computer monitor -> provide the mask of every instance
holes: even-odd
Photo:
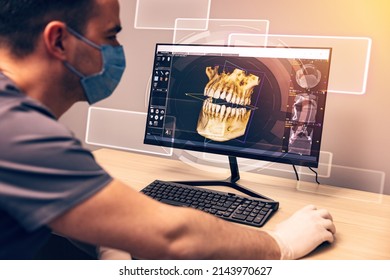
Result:
[[[225,155],[229,156],[232,177],[229,181],[235,181],[239,179],[236,157],[255,159],[289,164],[311,167],[318,167],[330,64],[331,48],[295,47],[269,47],[174,44],[156,44],[144,143],[188,150]]]

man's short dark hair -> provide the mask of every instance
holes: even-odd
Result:
[[[0,48],[5,47],[9,48],[12,54],[18,57],[22,57],[32,53],[35,49],[38,37],[50,21],[57,20],[64,22],[77,31],[82,34],[84,33],[86,24],[91,16],[94,6],[95,0],[0,0]]]

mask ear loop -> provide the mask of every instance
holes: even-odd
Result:
[[[103,48],[83,36],[73,29],[71,27],[67,26],[66,28],[69,33],[70,33],[78,39],[84,42],[92,47],[96,48],[96,49],[100,50]],[[81,78],[85,78],[87,76],[80,72],[74,67],[66,61],[63,63],[75,74]]]
[[[91,41],[83,36],[73,29],[71,27],[67,26],[66,29],[67,27],[68,32],[75,36],[76,38],[80,40],[97,49],[101,50],[101,46]]]
[[[66,61],[62,62],[64,63],[66,67],[79,77],[82,78],[86,78],[86,76],[84,75],[75,68],[70,64]]]

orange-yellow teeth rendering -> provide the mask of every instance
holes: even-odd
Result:
[[[219,66],[213,67],[206,67],[206,71],[209,81],[205,87],[204,92],[205,99],[199,117],[197,127],[197,132],[204,137],[216,141],[221,142],[231,140],[244,135],[249,121],[252,110],[247,108],[251,103],[252,94],[255,86],[259,85],[260,81],[259,77],[252,74],[248,74],[243,70],[235,68],[231,73],[226,72],[218,73]]]

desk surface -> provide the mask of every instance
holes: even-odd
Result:
[[[330,259],[334,260],[347,259],[390,259],[390,196],[327,186],[321,186],[321,193],[313,191],[302,191],[302,187],[298,189],[296,180],[285,179],[246,172],[240,172],[241,178],[239,182],[246,187],[280,202],[280,208],[263,228],[270,229],[279,222],[287,218],[298,209],[308,204],[314,204],[321,208],[327,208],[332,214],[337,231],[335,243],[322,245],[309,255],[305,259]],[[191,180],[199,178],[206,180],[219,180],[228,177],[228,170],[214,167],[196,168],[178,160],[107,149],[101,149],[94,152],[97,161],[114,177],[134,188],[139,190],[156,179],[176,181],[183,180]],[[224,190],[222,186],[218,190]]]

